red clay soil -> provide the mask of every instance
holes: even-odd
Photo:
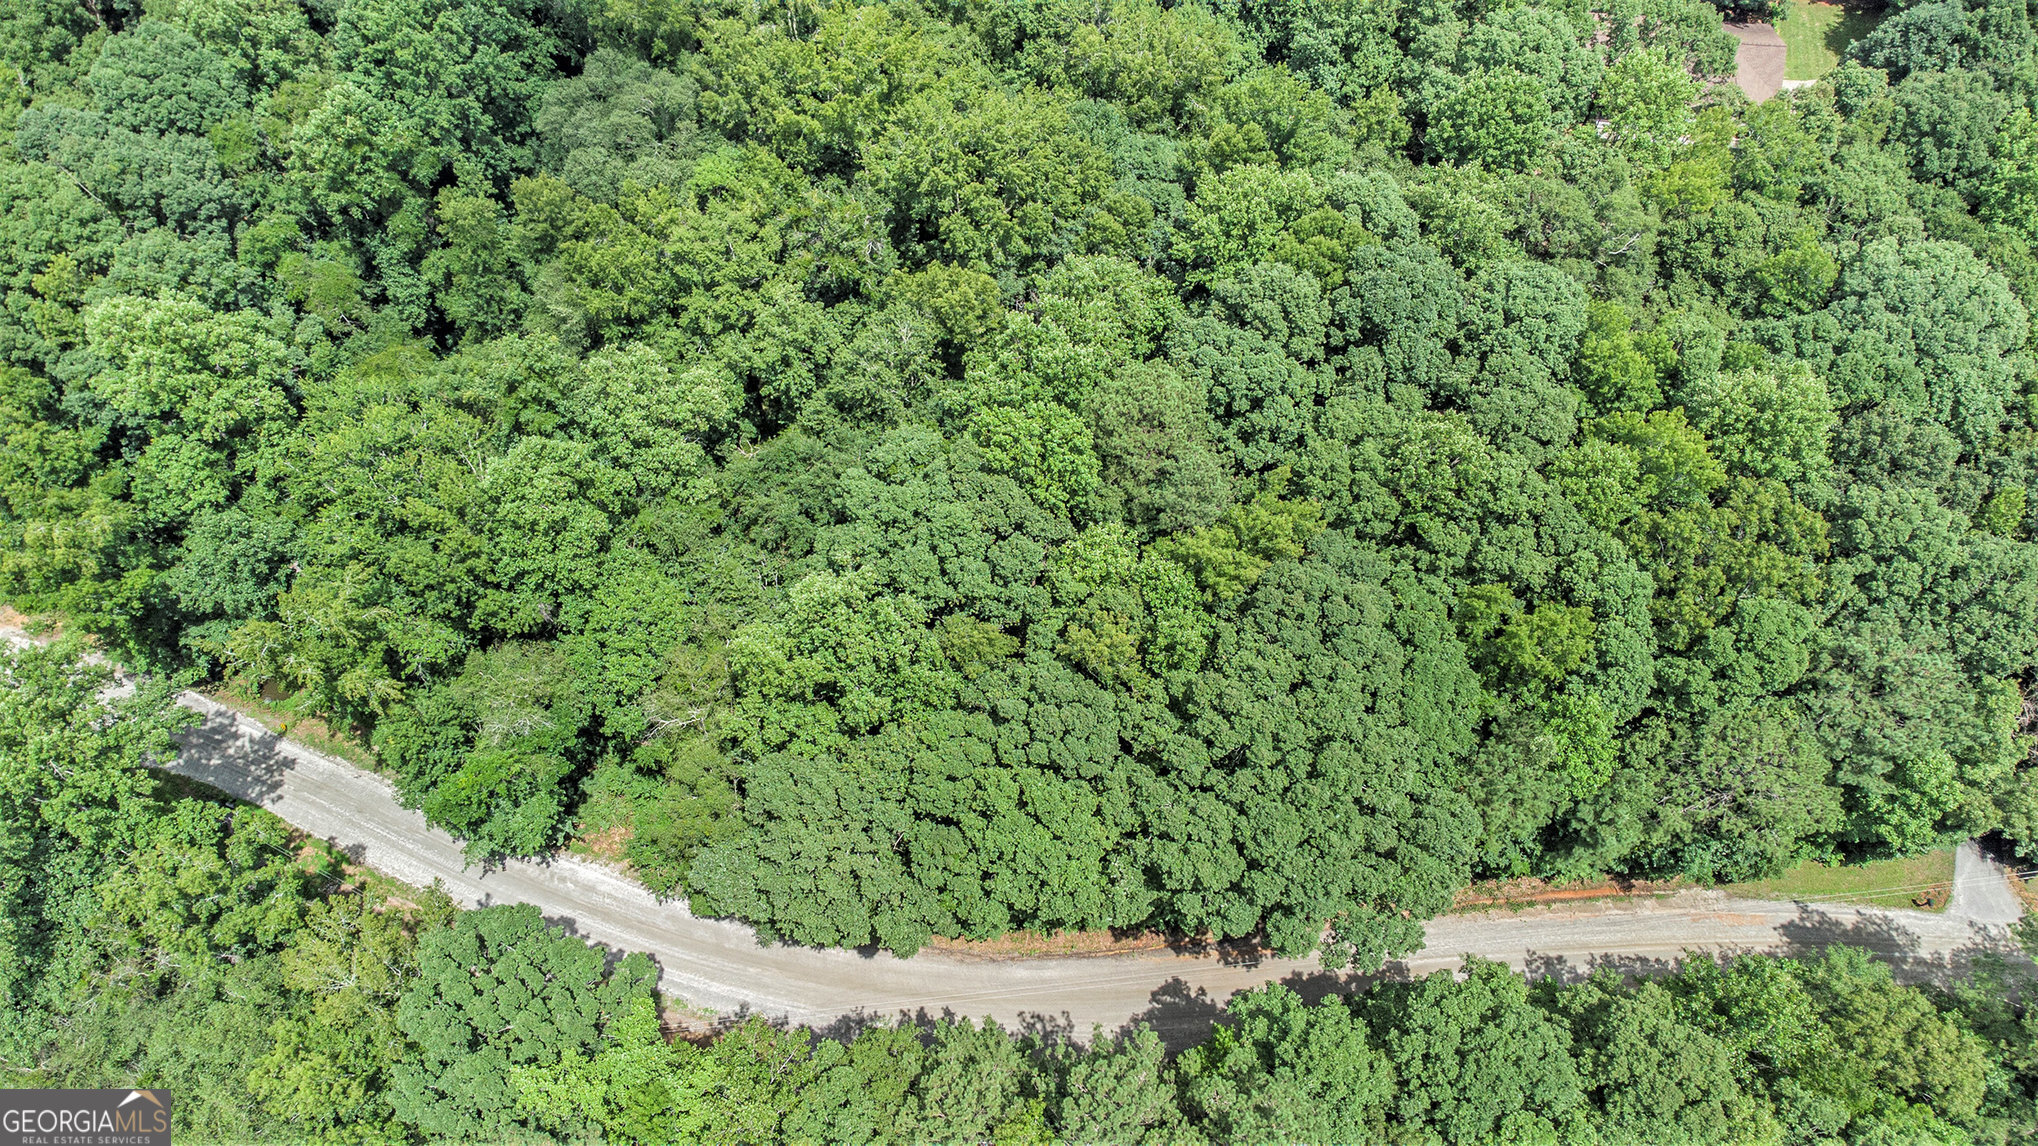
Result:
[[[1582,883],[1553,884],[1545,880],[1524,877],[1505,881],[1488,881],[1472,885],[1461,890],[1454,899],[1452,910],[1457,911],[1495,906],[1516,907],[1579,900],[1662,894],[1694,886],[1682,879],[1659,881],[1620,879],[1604,879]]]
[[[1003,961],[1044,957],[1074,957],[1107,956],[1164,951],[1189,952],[1220,948],[1227,952],[1257,950],[1257,945],[1244,940],[1214,943],[1206,937],[1186,937],[1151,931],[1127,932],[1099,930],[1095,931],[1059,931],[1051,934],[1017,931],[994,939],[981,941],[936,937],[929,940],[925,949],[953,958],[965,960]]]
[[[1773,25],[1765,23],[1728,23],[1723,27],[1739,41],[1736,57],[1735,82],[1752,102],[1760,103],[1782,91],[1786,73],[1786,47]]]
[[[585,854],[620,870],[629,870],[627,846],[633,836],[632,825],[620,824],[599,832],[589,833],[578,836],[573,842],[585,850]]]
[[[1214,943],[1206,936],[1187,937],[1151,931],[1131,932],[1099,931],[1061,931],[1050,934],[1015,932],[990,940],[979,941],[936,937],[928,941],[925,949],[956,959],[976,961],[1005,961],[1045,957],[1096,957],[1164,951],[1187,953],[1218,949],[1229,957],[1252,957],[1270,950],[1249,938]],[[1612,879],[1557,885],[1540,879],[1524,878],[1505,881],[1489,881],[1461,889],[1449,910],[1455,912],[1496,906],[1523,907],[1571,901],[1662,894],[1693,886],[1686,880],[1655,881]]]

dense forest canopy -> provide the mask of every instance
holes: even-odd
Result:
[[[1193,1046],[1173,1056],[1153,1030],[1011,1032],[945,1016],[841,1026],[824,1036],[747,1017],[711,1040],[671,1039],[645,956],[601,951],[549,924],[528,904],[459,912],[442,893],[394,886],[291,832],[265,810],[213,801],[154,770],[187,719],[160,683],[118,702],[100,696],[108,669],[81,659],[78,642],[0,656],[0,1057],[11,1086],[170,1087],[179,1141],[368,1144],[443,1142],[692,1144],[871,1143],[1156,1144],[1307,1142],[1633,1146],[2013,1143],[2038,1134],[2038,1017],[2010,1001],[2038,989],[2029,969],[1986,956],[1931,989],[1902,984],[1861,950],[1841,947],[1799,958],[1758,955],[1527,981],[1501,965],[1470,960],[1461,971],[1365,987],[1270,984],[1189,1013]]]
[[[2038,297],[2038,66],[2024,0],[1937,0],[1893,12],[1826,80],[1755,107],[1725,84],[1735,45],[1704,0],[1502,3],[1479,0],[951,0],[856,4],[785,0],[18,0],[0,18],[0,597],[81,625],[135,665],[273,683],[367,739],[408,800],[484,854],[531,853],[603,833],[653,887],[799,943],[892,946],[1020,929],[1150,927],[1240,937],[1376,966],[1473,877],[1608,871],[1737,880],[1816,856],[1901,854],[1992,829],[2038,844],[2038,784],[2023,698],[2038,650],[2038,375],[2028,310]]]

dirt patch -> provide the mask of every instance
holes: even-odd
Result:
[[[57,614],[30,615],[21,613],[10,605],[0,604],[0,628],[18,629],[40,641],[51,641],[61,638],[65,632],[64,618]]]
[[[1736,71],[1734,80],[1752,102],[1761,103],[1782,90],[1786,76],[1787,47],[1773,25],[1765,23],[1727,23],[1723,27],[1740,42],[1736,55]]]
[[[633,836],[633,827],[625,822],[600,831],[580,835],[572,843],[571,850],[594,858],[621,869],[629,868],[626,849]]]
[[[1527,877],[1509,880],[1476,883],[1461,890],[1452,904],[1452,912],[1484,909],[1498,906],[1524,907],[1573,901],[1665,895],[1697,886],[1682,877],[1669,880],[1608,879],[1558,882]]]
[[[658,1016],[661,1033],[668,1042],[683,1041],[698,1046],[706,1046],[741,1021],[731,1016],[721,1016],[695,1009],[660,994]]]
[[[1124,935],[1105,931],[1059,931],[1052,933],[1014,932],[989,940],[954,939],[937,937],[928,942],[927,949],[953,958],[987,960],[1010,960],[1054,956],[1101,956],[1165,950],[1178,940],[1161,933],[1143,933]]]
[[[2022,904],[2028,913],[2038,913],[2038,888],[2034,888],[2032,880],[2021,874],[2019,870],[2012,870],[2004,876],[2013,893]]]
[[[1252,939],[1214,941],[1207,936],[1182,936],[1153,931],[1097,931],[1058,931],[1053,933],[1015,932],[990,940],[949,939],[937,937],[929,941],[925,948],[951,958],[969,961],[1009,961],[1049,957],[1082,958],[1165,952],[1186,955],[1215,955],[1227,960],[1252,960],[1271,954],[1271,949]]]

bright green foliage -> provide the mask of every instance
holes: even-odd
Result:
[[[833,1038],[748,1017],[702,1042],[668,1039],[646,958],[603,951],[566,935],[527,904],[461,912],[437,891],[353,889],[328,853],[290,848],[277,820],[255,809],[155,796],[146,765],[169,750],[170,697],[158,686],[110,708],[95,692],[105,679],[71,644],[7,654],[0,680],[0,798],[16,799],[0,842],[9,889],[0,919],[11,953],[0,1061],[33,1086],[174,1086],[178,1134],[201,1139],[338,1143],[927,1141],[1196,1143],[1246,1140],[1492,1142],[2001,1141],[2029,1135],[2033,1036],[2010,1002],[2034,986],[2027,971],[1991,963],[1947,977],[1943,989],[1903,986],[1865,951],[1838,945],[1813,958],[1693,957],[1665,971],[1531,982],[1494,962],[1307,1000],[1274,983],[1232,996],[1221,1024],[1173,1023],[1189,1049],[1174,1057],[1145,1026],[1078,1044],[1057,1033],[1021,1035],[970,1020],[875,1025]],[[1059,593],[1093,592],[1130,562],[1124,536],[1098,535],[1058,575]],[[1304,562],[1280,562],[1252,593],[1263,599],[1294,571],[1330,565],[1355,585],[1354,557],[1325,551],[1320,537]]]
[[[581,194],[604,203],[615,203],[626,181],[645,186],[683,182],[688,162],[698,154],[695,114],[698,92],[695,83],[612,48],[601,48],[586,56],[579,76],[547,85],[534,121],[542,165]]]
[[[1631,145],[1643,142],[1668,143],[1685,123],[1696,87],[1680,63],[1663,52],[1647,49],[1626,54],[1608,68],[1596,98],[1601,112],[1618,140]]]
[[[1526,983],[1501,964],[1468,959],[1463,981],[1446,972],[1376,992],[1365,1004],[1364,1013],[1394,1068],[1397,1084],[1393,1110],[1401,1122],[1428,1122],[1447,1143],[1467,1143],[1500,1140],[1561,1141],[1585,1100],[1570,1054],[1570,1037],[1564,1026],[1530,1003]]]
[[[81,643],[72,640],[45,648],[8,649],[3,734],[7,752],[6,823],[17,830],[63,837],[79,847],[110,850],[135,844],[156,784],[146,766],[175,752],[168,734],[186,721],[168,707],[162,688],[153,688],[117,705],[107,705],[95,693],[111,679],[111,669],[84,661]],[[131,719],[107,721],[122,714]]]
[[[1709,447],[1730,472],[1761,478],[1777,478],[1799,489],[1817,489],[1827,480],[1831,438],[1836,419],[1823,379],[1798,364],[1780,371],[1741,371],[1716,373],[1679,388],[1676,394],[1696,429],[1706,436]]]
[[[287,828],[274,817],[257,810],[233,812],[193,801],[182,801],[153,825],[152,838],[143,838],[129,863],[110,874],[99,886],[103,912],[142,948],[141,957],[169,962],[238,957],[279,944],[302,924],[304,874],[287,848]]]
[[[156,686],[115,707],[96,698],[111,672],[81,661],[81,645],[74,640],[48,648],[7,653],[0,683],[0,836],[0,870],[6,873],[0,904],[5,913],[0,945],[5,955],[1,983],[13,1005],[20,1006],[35,981],[33,970],[65,942],[62,925],[70,911],[89,916],[92,902],[66,902],[87,895],[94,873],[76,862],[79,857],[138,852],[155,828],[155,781],[146,766],[175,751],[169,734],[183,723],[168,705],[167,690]]]
[[[839,6],[823,10],[789,11],[784,21],[743,21],[735,17],[702,29],[700,51],[693,63],[703,121],[731,138],[755,138],[799,168],[825,170],[855,163],[911,98],[934,87],[941,77],[967,59],[950,45],[954,33],[939,24],[879,6]]]
[[[1242,48],[1231,28],[1200,7],[1167,8],[1145,3],[1122,2],[1093,6],[1046,2],[1007,16],[1008,25],[994,33],[1019,49],[1016,64],[1038,82],[1071,88],[1122,105],[1133,122],[1143,129],[1193,123],[1208,113],[1208,103],[1222,88]]]
[[[1585,662],[1591,651],[1594,628],[1589,609],[1546,603],[1526,609],[1504,585],[1484,585],[1467,590],[1456,612],[1456,619],[1475,664],[1495,689],[1549,687]]]
[[[1298,557],[1317,528],[1317,507],[1311,503],[1282,501],[1279,496],[1287,482],[1287,474],[1277,472],[1271,484],[1251,501],[1236,505],[1211,526],[1156,543],[1154,553],[1186,569],[1209,601],[1226,601],[1237,597],[1250,587],[1275,559]]]
[[[1975,528],[2004,537],[2019,538],[2024,537],[2027,499],[2027,487],[2012,484],[2004,486],[1993,493],[1973,516]]]
[[[392,1074],[392,1097],[397,1117],[434,1136],[503,1138],[516,1124],[518,1097],[510,1082],[511,1067],[547,1063],[595,1047],[608,1027],[640,1014],[638,1002],[649,998],[654,971],[646,958],[634,954],[610,969],[601,951],[544,923],[534,907],[519,905],[478,910],[420,938],[417,979],[404,990],[396,1008],[397,1026],[416,1049]]]
[[[533,1122],[557,1134],[574,1135],[596,1132],[620,1140],[649,1143],[675,1141],[674,1107],[697,1101],[700,1096],[675,1077],[688,1064],[687,1043],[669,1044],[659,1028],[656,1003],[648,996],[631,999],[627,1012],[614,1018],[607,1026],[601,1048],[591,1056],[568,1049],[557,1061],[511,1068],[518,1106]]]
[[[1610,973],[1602,973],[1585,983],[1555,995],[1556,1011],[1570,1022],[1581,1085],[1601,1114],[1597,1127],[1609,1142],[1695,1143],[1763,1139],[1773,1134],[1769,1113],[1742,1091],[1733,1053],[1724,1041],[1680,1015],[1676,997],[1655,982],[1629,988]]]
[[[256,316],[245,313],[216,315],[195,302],[163,303],[122,296],[88,308],[84,315],[88,348],[108,365],[91,379],[92,392],[108,409],[135,423],[142,440],[131,447],[131,489],[149,525],[186,520],[205,508],[224,508],[258,472],[256,459],[266,438],[282,430],[291,413],[287,389],[287,353]]]
[[[1646,411],[1663,405],[1663,376],[1676,362],[1676,351],[1669,338],[1660,331],[1634,332],[1628,312],[1617,303],[1593,301],[1587,307],[1588,327],[1578,349],[1579,387],[1599,411]]]
[[[2020,108],[2002,127],[1990,150],[1994,163],[1988,179],[1981,189],[1981,214],[1985,218],[2017,227],[2027,235],[2038,232],[2038,127],[2028,110]]]
[[[158,133],[181,132],[204,134],[240,103],[241,93],[229,93],[234,81],[225,62],[183,28],[153,20],[145,20],[106,40],[85,79],[96,101],[119,126]]]
[[[1550,143],[1552,111],[1546,87],[1534,77],[1513,75],[1492,76],[1482,75],[1469,80],[1439,102],[1433,113],[1425,143],[1438,158],[1451,162],[1479,164],[1497,170],[1521,170],[1533,163]]]
[[[595,844],[652,887],[798,942],[894,946],[1023,929],[1173,927],[1376,965],[1474,877],[1607,873],[1740,879],[1813,855],[1901,853],[2004,828],[2026,847],[2035,773],[2020,702],[2038,658],[2032,150],[2038,43],[2015,0],[1942,0],[1893,11],[1825,81],[1752,107],[1719,85],[1735,46],[1703,0],[1530,1],[735,0],[221,0],[65,5],[23,0],[0,17],[0,599],[61,617],[136,667],[265,685],[374,749],[408,801],[483,857]],[[165,924],[150,950],[226,950],[253,968],[294,928],[289,874],[250,851],[269,828],[187,810],[136,848],[116,878],[164,903],[182,866],[215,906]],[[1052,1084],[1014,1090],[978,1133],[1019,1135],[1105,1114]],[[303,1078],[206,1100],[220,1138],[258,1106],[322,1135]],[[191,979],[206,1008],[292,987],[271,966]],[[557,1134],[692,1134],[602,1105]],[[288,1037],[339,1063],[370,1046],[293,1026]],[[907,1135],[905,1099],[852,1115],[872,1134]],[[373,1137],[398,1123],[357,1093],[334,1100]],[[52,886],[91,918],[106,870]],[[809,1049],[835,1107],[852,1108],[832,1051]],[[1095,1069],[1142,1095],[1137,1055]]]
[[[903,109],[899,123],[871,144],[864,159],[871,192],[890,200],[893,239],[903,257],[918,262],[934,259],[994,267],[1024,264],[1055,248],[1057,233],[1086,214],[1085,207],[1101,193],[1108,177],[1104,156],[1072,131],[1066,108],[1051,97],[1026,95],[1011,98],[990,87],[957,101],[954,96],[924,97]]]
[[[1208,1044],[1193,1051],[1180,1064],[1189,1103],[1212,1134],[1222,1140],[1359,1141],[1378,1136],[1394,1083],[1387,1057],[1371,1043],[1366,1030],[1342,999],[1333,997],[1311,1007],[1286,988],[1278,985],[1235,996],[1226,1010],[1236,1026],[1217,1026]]]
[[[267,1030],[274,1045],[248,1066],[248,1090],[278,1127],[323,1142],[365,1142],[404,1135],[391,1104],[392,1069],[405,1050],[395,1008],[403,993],[418,976],[417,931],[445,923],[452,904],[425,896],[426,908],[413,923],[392,910],[374,910],[359,897],[337,897],[309,903],[303,923],[281,956],[282,982],[303,1000],[303,1004],[273,1018]]]

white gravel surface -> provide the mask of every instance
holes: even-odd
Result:
[[[386,780],[293,743],[203,697],[186,693],[185,703],[209,717],[190,733],[174,770],[263,806],[394,878],[422,885],[438,880],[464,905],[527,901],[576,933],[619,949],[648,952],[660,966],[664,989],[693,1007],[725,1015],[753,1012],[823,1027],[899,1016],[964,1016],[1088,1036],[1094,1024],[1113,1030],[1141,1018],[1180,1038],[1199,1030],[1232,993],[1272,980],[1286,981],[1312,995],[1354,983],[1355,977],[1324,972],[1314,959],[1244,959],[1207,952],[1013,960],[964,959],[930,952],[906,960],[881,952],[760,945],[747,925],[693,917],[680,902],[660,902],[637,883],[599,864],[565,856],[545,862],[511,861],[486,870],[464,864],[456,841],[401,805]],[[1913,974],[1930,974],[1984,948],[2009,949],[2006,927],[2020,911],[2002,870],[1968,844],[1959,851],[1953,905],[1944,913],[1733,899],[1714,891],[1523,910],[1498,909],[1443,917],[1429,924],[1426,949],[1398,967],[1416,973],[1455,965],[1463,954],[1476,954],[1544,973],[1576,975],[1602,965],[1638,969],[1667,964],[1687,951],[1808,949],[1838,940],[1874,948]]]
[[[2024,912],[2022,902],[2012,887],[2011,876],[1995,861],[1985,857],[1972,840],[1960,846],[1956,853],[1954,894],[1949,909],[1978,924],[2007,926],[2018,920]]]
[[[747,1013],[840,1029],[899,1016],[995,1018],[1005,1024],[1087,1037],[1096,1024],[1113,1031],[1132,1021],[1147,1021],[1175,1041],[1194,1037],[1235,991],[1278,979],[1311,996],[1358,983],[1356,975],[1325,973],[1314,959],[1253,958],[1209,951],[1008,960],[969,959],[928,952],[907,960],[882,952],[761,945],[747,925],[692,916],[681,902],[661,902],[634,881],[601,865],[570,857],[469,867],[456,840],[400,804],[386,779],[307,749],[195,692],[180,700],[206,717],[188,733],[173,770],[265,808],[393,878],[422,886],[437,880],[465,906],[526,901],[574,933],[621,950],[645,951],[658,963],[665,992],[697,1010],[727,1017]],[[1970,844],[1959,849],[1953,903],[1945,913],[1737,899],[1709,891],[1518,910],[1503,908],[1445,916],[1428,924],[1426,950],[1389,968],[1390,973],[1420,973],[1454,965],[1468,953],[1546,974],[1580,975],[1600,966],[1637,969],[1666,965],[1687,951],[1804,950],[1839,940],[1874,948],[1911,976],[1932,976],[1985,949],[2012,950],[2007,927],[2021,911],[2002,870]]]

